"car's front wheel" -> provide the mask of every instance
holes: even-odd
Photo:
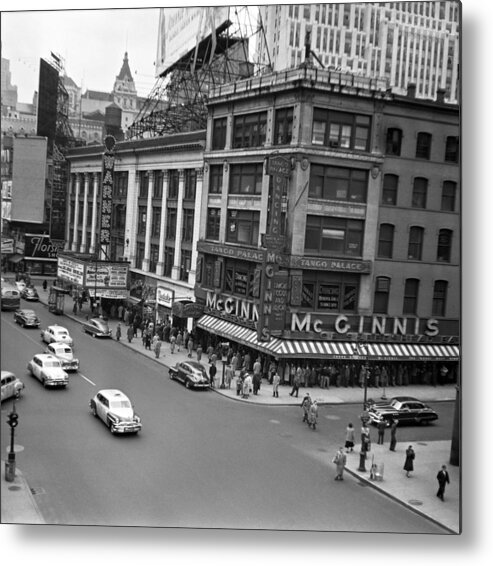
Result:
[[[95,404],[92,404],[91,407],[91,411],[93,416],[96,417],[97,417],[97,412]]]
[[[189,389],[191,388],[191,384],[189,380],[188,379],[185,383],[186,388]]]

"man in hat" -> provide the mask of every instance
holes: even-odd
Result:
[[[304,414],[302,423],[303,422],[308,422],[308,415],[312,402],[309,391],[308,391],[302,401],[301,407],[303,408],[303,412]]]

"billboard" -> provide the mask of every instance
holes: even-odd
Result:
[[[12,180],[12,206],[11,215],[12,221],[34,223],[43,223],[45,219],[45,198],[47,163],[47,139],[43,137],[31,137],[14,137],[14,154]]]
[[[55,137],[56,131],[57,112],[58,90],[58,86],[59,74],[57,69],[43,59],[40,59],[39,84],[38,104],[37,131],[37,136],[46,136],[50,142],[50,148]]]
[[[157,52],[155,66],[157,78],[166,72],[170,67],[184,56],[203,40],[214,33],[221,26],[228,21],[229,7],[216,7],[189,7],[160,9]]]
[[[57,247],[52,242],[49,236],[45,234],[25,234],[25,249],[24,254],[26,259],[47,260],[56,260],[58,253]]]

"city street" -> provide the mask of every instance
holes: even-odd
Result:
[[[335,448],[342,442],[347,421],[356,422],[360,405],[322,406],[318,431],[311,431],[301,423],[301,408],[248,405],[235,402],[209,391],[190,391],[170,380],[161,366],[112,340],[98,340],[82,334],[81,325],[65,317],[52,316],[44,306],[36,304],[43,326],[57,322],[67,327],[75,341],[75,353],[80,359],[80,373],[71,374],[68,390],[44,390],[41,384],[27,374],[26,363],[43,348],[38,330],[23,329],[14,324],[12,314],[2,313],[2,368],[14,371],[26,384],[24,395],[17,404],[19,419],[15,442],[21,450],[17,455],[17,464],[27,479],[46,522],[54,524],[234,528],[421,533],[442,533],[439,527],[349,476],[344,483],[334,482],[331,461]],[[136,436],[124,437],[112,436],[107,427],[89,413],[89,400],[100,388],[119,387],[130,397],[143,421],[143,430]],[[421,428],[400,428],[399,439],[443,440],[450,436],[453,403],[440,403],[440,424]],[[2,455],[6,452],[9,441],[9,427],[2,427]],[[2,404],[2,422],[12,406],[9,401]]]

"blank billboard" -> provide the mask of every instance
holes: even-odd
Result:
[[[199,43],[228,21],[229,7],[184,7],[169,9],[160,8],[160,14],[158,36],[158,44],[156,60],[156,77],[160,76],[190,51]]]
[[[47,139],[43,137],[14,137],[13,156],[12,193],[12,208],[11,213],[12,221],[38,223],[44,223],[46,175],[47,165]]]

